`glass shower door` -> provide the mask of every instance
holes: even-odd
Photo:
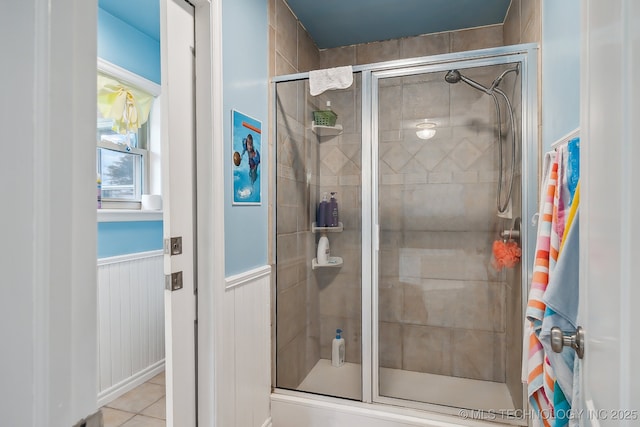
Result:
[[[311,96],[308,79],[278,82],[276,86],[276,189],[276,288],[275,305],[277,318],[275,363],[276,367],[275,385],[279,388],[355,400],[362,400],[362,320],[361,241],[362,237],[361,202],[361,103],[361,77],[356,72],[352,87],[338,91],[328,91],[318,96]],[[336,193],[339,209],[339,227],[329,227],[317,225],[317,209],[323,194]],[[323,110],[329,101],[338,118],[335,126],[318,126],[314,121],[313,111]],[[326,237],[332,259],[341,259],[340,263],[318,263],[318,247]],[[333,347],[338,329],[344,344],[342,359],[334,356]]]
[[[377,400],[393,399],[471,409],[513,410],[523,405],[519,365],[521,359],[522,319],[519,269],[509,272],[492,267],[492,246],[502,230],[508,230],[520,214],[520,149],[516,148],[516,172],[509,174],[514,144],[511,138],[507,107],[502,104],[501,115],[497,114],[493,97],[463,82],[453,84],[445,80],[447,69],[431,67],[425,70],[402,70],[373,74],[374,96],[374,201],[377,217],[374,221],[379,229],[379,248],[374,266],[374,322],[377,327]],[[519,131],[522,104],[520,77],[517,72],[508,72],[499,86],[510,99]],[[514,64],[503,63],[459,70],[464,76],[488,86],[504,71],[513,68]],[[496,201],[500,179],[504,183],[513,179],[513,189],[508,213],[497,215]],[[503,160],[500,174],[500,143]]]

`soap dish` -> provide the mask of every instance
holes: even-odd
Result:
[[[329,257],[328,262],[327,264],[319,264],[316,257],[312,261],[312,269],[322,268],[327,267],[339,267],[343,265],[343,259],[340,257]]]

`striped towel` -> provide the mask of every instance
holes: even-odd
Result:
[[[553,215],[553,205],[557,176],[558,163],[555,158],[545,186],[544,201],[541,207],[538,228],[533,275],[526,314],[529,321],[528,336],[529,347],[527,365],[528,379],[528,394],[531,408],[539,414],[550,414],[552,403],[548,398],[544,388],[544,350],[538,338],[538,333],[544,313],[545,308],[542,298],[548,282],[550,255],[550,239]],[[551,419],[542,419],[544,427],[551,426]]]
[[[578,209],[580,197],[580,188],[578,183],[568,217],[560,248],[558,262],[543,297],[546,308],[539,337],[556,376],[553,399],[555,412],[555,427],[565,427],[570,421],[570,404],[573,394],[575,350],[565,347],[561,353],[554,353],[551,347],[551,329],[556,326],[565,332],[571,332],[576,330],[579,292],[579,260]]]
[[[553,398],[556,379],[550,362],[539,339],[540,332],[546,308],[543,297],[557,261],[565,224],[565,209],[569,195],[563,180],[566,180],[566,147],[562,147],[558,150],[545,186],[544,201],[541,207],[538,230],[532,280],[526,313],[526,317],[529,322],[529,327],[527,332],[529,344],[527,366],[528,375],[527,379],[529,400],[532,408],[537,411],[544,426],[551,426],[553,422]]]
[[[541,221],[545,204],[547,194],[545,190],[547,190],[546,186],[550,177],[552,167],[556,159],[556,150],[546,152],[543,159],[541,188],[539,198],[539,212],[535,215],[536,221]],[[522,364],[522,383],[528,383],[529,372],[528,365],[529,356],[530,332],[531,325],[525,321],[524,324],[524,333],[522,357],[523,357]],[[537,224],[534,220],[533,225]]]

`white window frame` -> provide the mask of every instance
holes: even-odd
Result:
[[[102,141],[96,141],[96,149],[101,148],[142,155],[142,194],[160,194],[161,185],[160,166],[161,159],[160,152],[160,119],[159,115],[161,86],[141,76],[98,57],[97,70],[102,73],[143,90],[152,95],[154,99],[148,122],[147,148],[132,148],[128,151],[116,144]],[[123,200],[102,200],[102,209],[141,209],[141,201]]]

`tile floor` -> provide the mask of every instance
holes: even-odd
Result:
[[[165,373],[163,372],[132,390],[119,397],[101,408],[104,422],[104,427],[165,427],[166,423],[165,400]]]

